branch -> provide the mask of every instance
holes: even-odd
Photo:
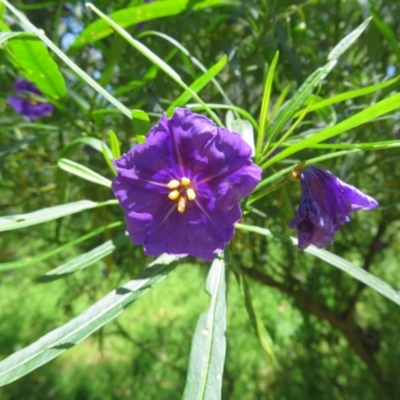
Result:
[[[288,295],[296,301],[296,305],[305,309],[320,319],[326,321],[335,329],[342,333],[356,353],[362,360],[377,379],[382,382],[381,371],[369,349],[365,345],[363,339],[362,330],[356,324],[353,319],[349,320],[341,316],[337,315],[324,305],[318,303],[315,299],[312,294],[302,289],[296,289],[274,280],[273,278],[257,270],[248,268],[242,266],[241,268],[244,274],[256,281],[264,285],[275,288]]]

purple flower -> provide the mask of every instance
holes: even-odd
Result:
[[[354,187],[343,182],[328,171],[316,166],[310,166],[302,170],[300,175],[302,190],[301,202],[296,214],[289,224],[290,228],[297,228],[298,241],[298,245],[302,250],[312,244],[321,248],[333,243],[333,236],[343,224],[350,221],[349,216],[350,213],[361,209],[368,210],[373,209],[378,206],[378,202],[374,199],[366,195]]]
[[[261,169],[251,161],[251,149],[239,135],[217,126],[206,117],[193,113],[189,110],[177,108],[170,120],[164,114],[158,124],[150,130],[145,142],[136,146],[113,163],[119,175],[112,181],[112,188],[124,211],[128,232],[134,244],[144,244],[144,249],[147,254],[156,256],[165,253],[181,256],[191,255],[211,261],[216,253],[221,253],[234,234],[234,225],[242,216],[238,201],[242,198],[249,195],[261,178]]]
[[[15,110],[19,114],[32,120],[40,118],[50,114],[53,112],[53,105],[47,102],[42,101],[43,94],[38,89],[35,85],[26,80],[18,80],[14,83],[13,88],[17,95],[18,96],[7,96],[7,101]]]

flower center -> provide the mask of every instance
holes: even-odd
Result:
[[[196,198],[196,194],[191,184],[190,179],[186,177],[182,177],[180,181],[174,179],[170,181],[167,185],[168,188],[173,190],[167,195],[170,200],[177,201],[177,208],[178,212],[183,213],[186,208],[187,200],[192,201]]]

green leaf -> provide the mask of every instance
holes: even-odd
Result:
[[[256,149],[256,156],[258,160],[261,156],[262,145],[264,141],[267,118],[271,94],[274,75],[276,67],[279,57],[279,51],[277,51],[269,67],[268,74],[265,82],[262,102],[260,116],[259,129],[257,138]]]
[[[19,260],[14,262],[0,263],[0,272],[8,269],[13,269],[25,267],[32,265],[49,258],[61,252],[85,241],[109,229],[115,228],[123,225],[123,222],[116,222],[99,228],[62,246],[58,246],[55,248],[28,258],[27,259]]]
[[[187,380],[183,400],[198,400],[221,399],[222,378],[226,348],[226,341],[225,337],[226,325],[226,294],[225,271],[225,262],[221,259],[217,258],[213,262],[207,278],[206,287],[206,291],[211,297],[210,309],[199,318],[193,338]]]
[[[62,278],[72,273],[86,268],[110,254],[116,249],[130,242],[130,239],[128,238],[126,233],[117,236],[113,239],[106,242],[88,252],[84,253],[62,265],[46,273],[46,274],[39,278],[39,281],[47,282]]]
[[[79,201],[47,208],[44,208],[40,210],[28,213],[8,216],[0,217],[0,232],[22,228],[46,222],[50,221],[85,210],[110,205],[118,204],[118,200],[111,200],[99,203],[87,200]]]
[[[315,102],[309,108],[309,112],[314,111],[319,109],[337,103],[362,96],[390,86],[398,81],[400,77],[396,77],[396,78],[380,83],[369,86],[364,88],[341,93],[337,95]],[[301,109],[293,116],[295,117],[299,116],[305,109]]]
[[[242,275],[241,279],[245,304],[250,320],[252,326],[262,347],[266,352],[269,356],[271,361],[274,362],[275,359],[272,340],[265,327],[263,322],[255,309],[253,304],[250,290],[247,283],[246,278]]]
[[[328,56],[328,60],[335,60],[339,58],[339,56],[343,54],[358,38],[364,31],[366,29],[370,22],[372,17],[370,17],[348,35],[339,42],[329,54]]]
[[[186,85],[178,74],[164,61],[157,55],[139,41],[133,38],[130,34],[109,18],[92,4],[90,3],[86,3],[86,7],[94,11],[100,18],[104,20],[129,43],[137,50],[163,71],[171,78],[180,86],[187,91],[191,93],[193,98],[205,107],[205,109],[213,120],[220,126],[222,126],[222,123],[216,115],[212,111],[200,98],[197,94],[190,89],[188,85]]]
[[[252,158],[255,154],[254,132],[253,127],[250,122],[245,120],[240,119],[238,120],[234,120],[231,125],[231,129],[233,132],[237,132],[250,147],[252,150],[252,155],[251,153]]]
[[[213,103],[207,103],[207,106],[212,109],[217,109],[232,110],[235,114],[239,114],[245,118],[250,121],[254,128],[254,129],[258,130],[258,125],[256,121],[249,112],[239,107],[234,106],[230,105]],[[192,110],[204,110],[204,108],[201,104],[195,103],[190,103],[192,104],[187,104],[186,107]]]
[[[7,42],[7,49],[12,52],[14,56],[12,62],[18,67],[25,78],[36,85],[43,94],[53,101],[57,101],[66,96],[67,92],[65,82],[63,77],[59,70],[58,66],[50,55],[46,47],[38,38],[31,35],[26,35],[13,38]]]
[[[317,69],[314,73],[312,73],[296,92],[292,98],[287,103],[283,105],[277,113],[276,121],[268,133],[268,139],[270,143],[282,130],[286,124],[300,108],[303,105],[317,85],[324,79],[336,64],[336,60],[332,60],[322,68]]]
[[[240,6],[242,3],[240,1],[226,0],[205,0],[201,1],[197,1],[197,2],[193,4],[193,10],[200,10],[206,8],[220,6]]]
[[[162,255],[134,279],[114,290],[81,314],[64,325],[50,332],[29,346],[18,351],[4,360],[0,364],[0,387],[14,381],[58,356],[68,349],[78,344],[91,334],[122,313],[127,306],[139,298],[152,287],[162,281],[170,271],[176,267],[176,258],[168,255]]]
[[[342,148],[347,148],[350,149],[326,154],[306,160],[306,165],[316,164],[329,159],[345,156],[349,154],[370,150],[383,150],[393,148],[400,147],[400,141],[386,141],[382,142],[374,142],[359,144],[328,144],[324,145],[322,144],[310,145],[309,148],[323,148],[327,149]],[[292,165],[271,175],[264,179],[258,184],[246,204],[250,204],[262,197],[262,192],[269,193],[271,190],[267,187],[290,172],[293,167]]]
[[[60,158],[64,158],[69,156],[74,153],[77,147],[81,145],[87,145],[91,147],[101,153],[103,152],[104,147],[105,143],[101,140],[93,137],[81,137],[70,142],[63,148],[60,154]],[[108,157],[112,158],[113,156],[111,150],[106,145]]]
[[[191,91],[184,91],[169,107],[166,112],[167,116],[171,116],[173,111],[175,107],[180,107],[185,105],[192,97],[193,92],[197,93],[205,87],[215,76],[221,72],[226,65],[227,61],[227,57],[225,54],[220,60],[191,84],[190,87]]]
[[[289,147],[265,162],[262,166],[263,169],[288,156],[311,146],[347,131],[372,120],[380,116],[388,113],[400,107],[400,94],[396,94],[377,103],[363,110],[351,117],[331,127],[326,128],[310,137],[307,138],[298,143],[294,144]]]
[[[56,46],[43,32],[43,31],[37,28],[20,12],[14,7],[6,0],[1,0],[6,6],[21,22],[23,26],[36,35],[59,57],[81,78],[95,90],[99,93],[124,114],[129,118],[131,118],[131,114],[130,110],[126,107],[114,97],[105,89],[102,87],[92,78],[84,71],[79,67]]]
[[[113,130],[109,130],[109,138],[112,156],[113,156],[113,159],[119,159],[121,156],[120,146],[118,138],[116,134]]]
[[[102,150],[103,156],[111,172],[114,176],[117,176],[117,172],[112,162],[113,160],[113,158],[109,156],[108,150],[107,152],[108,147],[104,142],[103,145],[103,152]]]
[[[166,0],[164,1],[139,5],[138,6],[125,8],[111,13],[108,17],[120,26],[124,28],[143,22],[152,20],[157,18],[176,15],[184,11],[186,8],[188,0]],[[71,46],[71,49],[77,49],[87,44],[91,43],[108,36],[114,32],[114,31],[105,20],[98,20],[88,25]]]
[[[332,265],[342,270],[363,283],[397,304],[400,305],[400,293],[385,282],[381,280],[365,270],[342,258],[328,251],[321,249],[319,249],[312,245],[305,249],[304,251],[311,254]],[[236,228],[239,229],[256,233],[266,236],[270,236],[275,237],[282,241],[291,243],[297,246],[298,242],[297,239],[278,233],[274,233],[264,228],[241,224],[236,224]]]
[[[375,11],[371,10],[370,10],[373,20],[373,22],[375,25],[387,40],[389,43],[393,52],[397,55],[398,59],[400,59],[400,47],[398,43],[398,40],[395,34],[388,24],[382,19],[381,19]]]
[[[111,186],[111,181],[108,179],[88,168],[80,164],[68,159],[62,158],[57,162],[58,167],[65,171],[80,177],[84,179],[98,184],[110,188]]]
[[[65,158],[70,156],[76,151],[77,147],[82,145],[86,145],[91,147],[97,151],[102,153],[105,160],[110,169],[115,176],[115,170],[111,163],[111,166],[109,162],[113,157],[112,153],[108,146],[103,141],[96,138],[90,137],[81,137],[70,142],[63,148],[60,154],[60,158]],[[70,184],[67,172],[58,167],[56,176],[57,180],[57,185],[59,189],[59,201],[62,203],[67,201],[68,197]]]
[[[4,44],[2,43],[12,38],[19,36],[23,36],[34,37],[34,35],[24,32],[12,32],[6,31],[8,32],[0,32],[0,45]]]
[[[173,45],[185,55],[189,58],[189,60],[203,72],[206,73],[207,69],[199,60],[190,53],[188,49],[184,47],[181,43],[169,36],[160,32],[154,31],[145,31],[139,36],[153,35],[161,38],[169,42]],[[238,112],[238,108],[234,106],[232,102],[227,95],[222,87],[215,78],[210,80],[222,96],[225,101],[228,105],[223,106],[233,110],[237,118],[239,117]],[[241,111],[248,114],[248,115],[245,117],[251,121],[256,128],[258,126],[254,119],[246,111],[241,109]]]
[[[150,121],[149,117],[147,113],[141,110],[132,110],[132,121],[135,134],[135,136],[140,135],[147,135],[150,129]]]

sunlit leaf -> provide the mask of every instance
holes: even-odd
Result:
[[[158,66],[162,70],[180,86],[187,91],[193,95],[191,96],[203,105],[210,116],[219,126],[223,125],[216,115],[201,99],[195,92],[191,90],[189,86],[185,84],[179,74],[157,55],[143,44],[131,36],[127,31],[123,29],[111,19],[109,18],[92,4],[90,3],[86,3],[86,7],[94,11],[99,17],[105,21],[129,43],[137,50],[154,64]]]
[[[367,27],[372,17],[370,17],[348,35],[339,42],[329,54],[328,56],[328,60],[334,60],[340,57],[358,38],[364,31]]]
[[[167,111],[167,115],[171,116],[174,108],[184,106],[192,97],[193,92],[197,93],[207,85],[217,74],[221,72],[227,63],[227,58],[225,54],[221,59],[202,75],[191,84],[190,87],[191,91],[186,91],[181,94],[170,106]]]
[[[36,35],[59,57],[82,79],[92,87],[105,98],[117,108],[124,114],[131,119],[131,114],[130,110],[126,107],[113,96],[106,90],[102,87],[91,77],[84,71],[79,67],[56,46],[41,30],[36,27],[21,13],[6,0],[1,0],[11,12],[18,18],[25,28]]]
[[[225,264],[223,260],[218,258],[214,260],[208,275],[206,285],[206,291],[211,297],[211,302],[209,310],[200,317],[198,321],[192,343],[187,379],[184,393],[183,400],[198,400],[221,399],[222,378],[226,348],[225,329],[226,331],[226,294],[225,271]]]
[[[125,233],[117,236],[113,239],[108,241],[88,252],[84,253],[62,265],[48,272],[38,280],[46,282],[61,278],[74,272],[79,271],[90,266],[110,254],[116,249],[130,242],[131,241]]]
[[[158,18],[169,16],[176,15],[184,11],[187,6],[188,0],[165,0],[165,1],[139,5],[118,10],[107,16],[120,26],[124,28],[143,22],[152,20]],[[71,46],[71,49],[79,48],[87,44],[91,43],[108,36],[114,32],[114,31],[105,20],[96,20],[96,21],[88,25]]]
[[[0,271],[25,267],[30,266],[54,256],[62,252],[87,240],[106,231],[106,230],[121,226],[123,225],[123,222],[119,221],[102,227],[98,228],[91,232],[85,235],[71,241],[64,245],[60,245],[50,250],[28,257],[24,259],[12,262],[0,263]]]
[[[98,184],[110,188],[111,186],[111,181],[87,167],[68,159],[63,158],[58,161],[58,167],[65,171],[80,177],[84,179]]]
[[[400,305],[400,292],[394,289],[388,284],[367,271],[344,259],[326,250],[316,248],[316,247],[312,245],[307,248],[304,251],[315,256],[337,268],[342,270],[358,280],[389,299],[399,305]],[[235,228],[252,232],[266,236],[276,237],[277,239],[297,245],[298,243],[297,239],[283,234],[271,232],[267,229],[249,225],[237,224]]]
[[[46,47],[39,38],[27,35],[12,38],[7,43],[8,50],[14,54],[13,61],[25,78],[36,85],[43,94],[47,96],[50,100],[58,101],[66,96],[67,91],[64,79],[57,65],[50,55]]]
[[[331,127],[326,128],[312,136],[305,139],[298,143],[292,145],[265,162],[261,167],[266,168],[271,165],[280,160],[287,157],[292,154],[335,136],[368,122],[378,117],[388,113],[400,107],[400,94],[396,94],[377,103],[365,109],[345,120]]]
[[[117,200],[111,200],[99,203],[87,200],[79,201],[47,208],[44,208],[40,210],[24,214],[13,215],[0,217],[0,232],[22,228],[46,222],[50,221],[85,210],[104,206],[118,204]]]
[[[4,360],[0,364],[0,386],[10,383],[42,365],[50,361],[72,347],[79,343],[87,337],[123,312],[126,307],[146,293],[149,289],[163,280],[170,271],[176,267],[176,257],[162,255],[135,278],[124,285],[114,290],[78,316],[59,328],[52,331],[29,346],[18,351]]]

